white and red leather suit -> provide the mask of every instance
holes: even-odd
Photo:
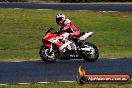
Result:
[[[59,34],[58,35],[61,39],[62,37],[62,41],[64,39],[65,42],[65,38],[69,38],[75,40],[78,35],[80,35],[80,30],[68,19],[69,18],[65,19],[65,15],[63,14],[58,14],[56,17],[56,22],[60,27]],[[55,43],[58,47],[60,47],[64,44],[63,43],[59,41]],[[67,35],[68,34],[68,36],[64,36]]]
[[[80,31],[68,18],[62,22],[60,26],[60,30],[62,33],[62,34],[66,32],[70,34],[69,37],[69,38],[74,39],[79,35],[80,35]]]

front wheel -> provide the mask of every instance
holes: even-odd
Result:
[[[90,47],[91,48],[90,51],[84,51],[82,57],[83,55],[83,58],[84,60],[89,62],[93,62],[97,60],[99,56],[99,50],[98,49],[94,44],[90,43],[85,43],[85,47]]]
[[[53,48],[53,49],[50,53],[50,48],[44,47],[46,46],[41,46],[40,51],[39,53],[42,60],[47,63],[52,63],[56,62],[56,61],[58,58],[58,54],[55,48]]]

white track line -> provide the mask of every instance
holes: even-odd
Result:
[[[36,83],[43,84],[52,83],[50,82],[38,82]]]
[[[116,12],[120,12],[118,11],[99,11],[97,12],[102,12],[106,13],[109,12],[113,13]],[[78,10],[81,11],[95,11],[93,10]]]
[[[78,81],[56,81],[59,83],[76,83]],[[25,85],[32,84],[34,83],[15,83],[19,85]],[[53,83],[51,82],[37,82],[36,83],[40,84],[44,84]],[[11,84],[0,84],[0,86],[4,86],[9,85]],[[132,79],[131,80],[132,82]]]
[[[39,10],[54,10],[52,9],[36,9]]]
[[[108,58],[111,59],[122,59],[120,58]]]
[[[77,81],[59,81],[57,82],[66,83],[72,83]]]
[[[40,61],[41,63],[41,60],[34,60],[32,61],[8,61],[11,62],[15,63],[28,62],[36,62]],[[85,61],[82,59],[72,59],[68,60],[58,60],[58,62],[63,61],[65,62],[70,61]],[[122,59],[120,58],[116,58],[112,57],[114,58],[103,58],[104,59]],[[102,59],[102,58],[98,58],[101,59]]]
[[[23,85],[32,84],[30,83],[18,83],[16,84]]]
[[[13,62],[18,63],[21,62],[25,62],[23,61],[10,61]]]
[[[98,11],[101,12],[113,12],[111,13],[116,12],[120,12],[118,11]]]
[[[68,60],[58,60],[58,62],[62,61],[66,62],[71,61],[85,61],[82,59],[72,59]],[[27,62],[36,62],[40,61],[41,63],[41,60],[34,60],[32,61],[9,61],[12,62],[16,63]],[[116,58],[112,57],[114,58],[98,58],[101,59],[122,59],[120,58]]]
[[[5,86],[9,84],[7,84],[0,84],[0,86]]]

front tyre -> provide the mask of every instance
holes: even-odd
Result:
[[[42,60],[47,63],[52,63],[56,62],[56,61],[58,58],[58,54],[55,48],[53,48],[52,52],[50,52],[50,48],[44,47],[46,46],[41,46],[40,51],[39,53]]]
[[[89,51],[84,51],[83,58],[84,60],[89,62],[93,62],[97,60],[99,56],[99,50],[98,49],[94,44],[90,43],[85,43],[85,47],[91,47],[91,50]]]

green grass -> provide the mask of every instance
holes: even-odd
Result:
[[[75,83],[52,83],[48,84],[37,84],[23,85],[12,85],[4,86],[0,86],[0,88],[131,88],[132,87],[132,83],[126,84],[86,84],[82,85]]]
[[[89,41],[97,45],[100,51],[100,58],[111,58],[115,57],[120,58],[131,58],[132,56],[132,13],[130,12],[126,12],[106,13],[101,12],[85,11],[70,11],[64,10],[66,11],[58,10],[53,10],[55,11],[49,10],[41,10],[21,9],[0,9],[0,61],[19,60],[33,60],[40,59],[39,56],[38,52],[41,45],[41,36],[42,38],[44,32],[50,27],[52,27],[56,29],[56,31],[59,27],[55,22],[55,18],[56,14],[60,13],[64,13],[68,18],[72,20],[75,25],[83,32],[84,31],[92,31],[94,32],[93,36]]]

